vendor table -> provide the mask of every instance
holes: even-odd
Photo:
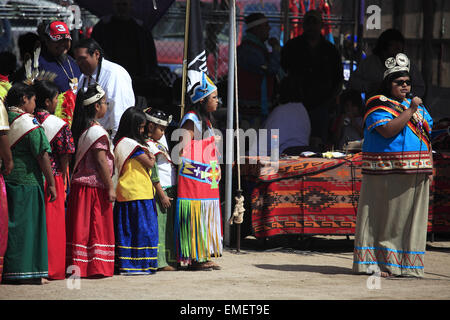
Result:
[[[251,193],[251,217],[253,234],[258,238],[268,237],[283,234],[298,234],[353,235],[355,231],[357,206],[361,184],[361,152],[338,159],[291,157],[280,159],[278,168],[274,166],[268,157],[245,157],[242,162],[241,171],[246,181],[250,181],[253,186]],[[450,232],[450,153],[437,153],[434,157],[434,181],[430,189],[430,211],[428,225],[428,232]]]

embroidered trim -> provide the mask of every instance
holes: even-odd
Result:
[[[134,249],[138,250],[149,249],[158,249],[158,247],[135,247],[119,246],[118,244],[117,248],[128,249]]]
[[[354,254],[354,259],[353,263],[358,264],[379,264],[391,266],[406,269],[424,269],[423,259],[421,258],[425,253],[421,251],[407,251],[391,249],[387,248],[371,247],[355,247]]]
[[[147,268],[120,268],[120,270],[124,270],[137,271],[155,270],[157,270],[157,268],[153,267],[149,267]]]
[[[91,262],[95,260],[97,260],[105,262],[114,262],[114,259],[111,260],[107,259],[100,258],[96,257],[92,257],[94,258],[86,260],[77,258],[72,258],[73,261],[83,262],[86,263]]]
[[[3,278],[6,279],[22,279],[37,278],[41,278],[48,277],[48,273],[47,271],[44,271],[40,272],[35,272],[15,273],[3,273]]]
[[[121,256],[117,257],[120,259],[127,260],[155,260],[158,258],[156,257],[144,257],[140,258],[126,257],[119,257]]]
[[[89,249],[93,248],[94,246],[107,247],[115,247],[115,245],[99,244],[94,244],[91,246],[90,247],[79,244],[69,243],[66,244],[69,245],[76,246],[84,248]]]
[[[377,121],[368,127],[368,130],[372,130],[370,129],[372,128],[378,124],[382,122],[386,122],[386,121],[388,122],[393,119],[387,118],[384,119],[382,119]]]
[[[91,252],[76,250],[75,250],[71,252],[75,255],[88,256],[99,255],[114,256],[114,250],[110,251],[95,249],[93,253]]]
[[[393,173],[394,171],[402,173],[406,173],[411,172],[411,173],[424,172],[428,173],[432,171],[432,161],[428,152],[407,152],[385,153],[373,153],[363,152],[361,168],[362,168],[362,173]]]

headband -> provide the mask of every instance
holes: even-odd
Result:
[[[196,103],[202,99],[203,98],[205,98],[212,93],[218,89],[215,85],[207,75],[203,72],[202,71],[201,78],[201,82],[197,83],[194,87],[190,96],[192,103]]]
[[[146,119],[151,122],[161,125],[166,126],[168,126],[172,120],[172,115],[169,115],[167,121],[166,121],[162,119],[157,118],[153,116],[149,115],[146,112]]]
[[[384,78],[385,78],[390,74],[394,73],[395,72],[404,71],[409,72],[409,68],[410,64],[408,57],[404,54],[402,53],[398,53],[395,58],[393,57],[387,58],[385,62],[385,66],[387,69],[384,73]]]
[[[83,106],[85,106],[90,105],[99,100],[105,95],[105,92],[100,85],[97,85],[96,87],[97,93],[93,96],[84,100],[83,101]]]
[[[261,18],[257,20],[251,22],[247,24],[247,29],[253,28],[254,27],[265,23],[269,21],[268,20],[265,16],[264,18]]]

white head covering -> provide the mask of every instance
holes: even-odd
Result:
[[[404,71],[409,72],[410,61],[406,55],[402,53],[398,53],[395,58],[393,57],[387,58],[385,62],[385,65],[387,69],[384,73],[384,78],[385,78],[390,74],[394,73],[395,72]]]

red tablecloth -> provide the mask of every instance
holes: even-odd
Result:
[[[282,234],[343,234],[349,235],[354,234],[356,221],[357,205],[361,183],[361,153],[341,159],[309,158],[293,157],[280,160],[279,168],[272,167],[268,157],[244,159],[241,171],[245,178],[255,181],[256,185],[251,194],[252,210],[251,214],[253,234],[257,237],[267,237]],[[450,153],[439,153],[434,156],[435,176],[430,192],[430,212],[428,226],[428,232],[450,232]],[[251,160],[255,164],[248,164]]]
[[[445,152],[440,152],[434,155],[433,160],[434,171],[433,174],[433,182],[430,189],[430,204],[429,208],[428,231],[431,232],[450,232],[450,151]]]

